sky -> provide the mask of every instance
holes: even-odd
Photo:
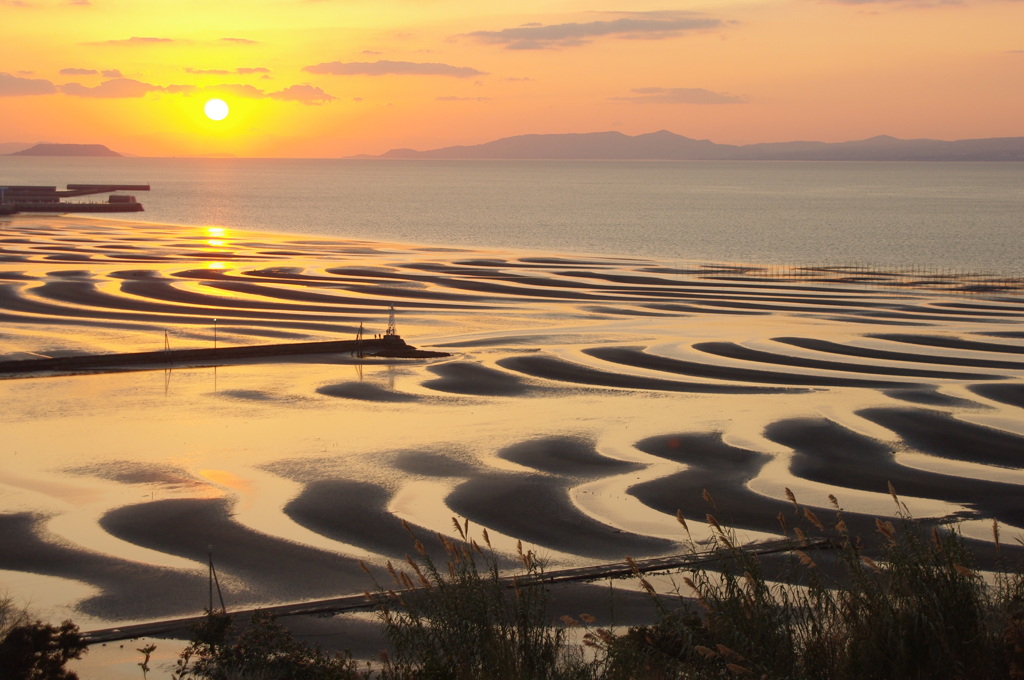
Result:
[[[631,136],[665,129],[692,138],[732,144],[802,140],[847,141],[885,134],[903,138],[962,139],[1024,135],[1024,0],[617,0],[147,0],[0,0],[0,143],[99,143],[125,154],[148,156],[336,157],[381,153],[393,148],[429,149],[525,134],[618,131]],[[204,104],[213,97],[228,103],[229,116],[217,122],[204,115]]]

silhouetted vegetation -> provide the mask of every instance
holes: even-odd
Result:
[[[383,656],[380,676],[386,680],[475,680],[482,677],[497,680],[564,680],[592,678],[593,669],[574,646],[567,644],[566,629],[552,625],[546,588],[519,584],[519,579],[534,579],[542,574],[543,566],[532,551],[525,551],[517,544],[522,573],[509,585],[501,579],[497,558],[485,529],[482,533],[483,547],[468,535],[468,523],[453,522],[461,540],[441,539],[448,563],[439,568],[417,539],[418,559],[408,558],[406,566],[399,568],[388,562],[388,570],[394,581],[394,590],[378,585],[377,597],[382,603],[379,612],[386,637],[391,644],[391,654]]]
[[[270,615],[258,612],[253,617],[249,625],[240,630],[236,627],[232,615],[209,611],[202,624],[194,628],[192,642],[182,651],[172,678],[176,680],[196,679],[217,680],[351,680],[367,677],[358,671],[358,665],[349,655],[328,653],[297,640]]]
[[[682,579],[696,600],[680,599],[678,609],[661,611],[656,624],[631,629],[624,635],[602,635],[592,638],[605,649],[604,677],[614,680],[629,678],[664,679],[731,677],[825,680],[888,678],[1024,678],[1024,579],[1019,569],[993,574],[988,582],[975,570],[973,558],[956,529],[923,526],[913,521],[899,499],[897,523],[878,520],[875,527],[883,541],[882,556],[877,561],[865,554],[861,542],[848,533],[837,503],[832,550],[812,556],[798,548],[790,571],[775,579],[766,579],[759,558],[735,544],[734,537],[711,517],[713,550],[722,558],[718,571],[695,570]],[[827,529],[812,512],[804,509],[807,519],[823,533]]]
[[[33,620],[26,610],[15,605],[12,599],[5,598],[0,601],[0,677],[4,680],[77,680],[78,675],[64,667],[68,661],[80,658],[88,649],[83,643],[77,626],[68,621],[56,626]]]
[[[860,539],[849,534],[837,501],[833,520],[827,525],[786,491],[795,508],[817,532],[830,538],[830,550],[814,550],[801,528],[792,529],[792,559],[770,561],[739,545],[734,534],[709,515],[710,534],[704,541],[688,540],[690,549],[715,568],[693,567],[679,572],[675,600],[666,600],[637,569],[633,577],[652,597],[652,624],[624,629],[593,626],[595,619],[585,615],[577,619],[551,612],[541,564],[532,551],[518,550],[521,569],[510,582],[499,570],[499,557],[482,530],[482,545],[469,535],[468,523],[455,522],[458,540],[442,539],[446,563],[438,565],[417,540],[417,554],[398,567],[388,564],[392,585],[375,584],[379,618],[390,650],[362,666],[346,654],[331,654],[298,641],[269,615],[258,614],[240,630],[227,614],[209,613],[178,660],[171,680],[354,680],[359,677],[386,680],[685,680],[746,677],[774,680],[955,679],[1024,678],[1024,573],[1019,567],[981,573],[957,528],[916,523],[893,492],[898,509],[895,521],[876,520],[876,556],[869,557]],[[8,602],[0,604],[2,678],[75,679],[63,666],[85,649],[70,621],[57,628],[30,620]],[[148,676],[151,646],[146,646],[141,669]],[[996,548],[1000,548],[999,526],[993,523]]]

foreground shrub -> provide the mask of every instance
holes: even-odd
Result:
[[[297,640],[269,614],[260,612],[253,615],[250,625],[239,631],[236,627],[232,616],[210,611],[203,622],[193,630],[193,640],[181,654],[172,677],[176,680],[196,679],[221,680],[352,680],[365,677],[350,656],[330,654]],[[144,662],[140,666],[147,671],[148,653]],[[154,648],[150,647],[140,651],[144,653],[151,652]]]
[[[58,627],[38,621],[31,622],[26,611],[14,608],[10,600],[0,601],[0,677],[4,680],[77,680],[78,675],[64,667],[68,661],[80,658],[88,649],[83,643],[77,626],[67,620]]]

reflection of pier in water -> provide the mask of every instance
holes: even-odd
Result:
[[[420,350],[409,345],[398,335],[386,334],[378,338],[246,346],[172,350],[168,349],[146,352],[80,355],[76,356],[0,361],[0,378],[34,374],[62,374],[80,372],[105,372],[155,369],[173,367],[196,367],[250,363],[266,358],[323,354],[348,354],[359,357],[380,358],[427,358],[450,356],[446,353]]]

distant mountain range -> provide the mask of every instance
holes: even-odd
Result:
[[[804,141],[742,145],[717,144],[708,140],[696,140],[662,130],[653,133],[630,136],[615,131],[577,134],[537,134],[509,137],[473,146],[455,146],[425,151],[394,149],[378,156],[361,155],[355,158],[417,159],[632,160],[821,160],[836,161],[851,160],[874,161],[1024,161],[1024,137],[1017,137],[946,141],[922,139],[905,140],[883,135],[859,141],[833,143]]]
[[[16,156],[65,156],[88,157],[118,157],[122,155],[101,144],[61,144],[39,143],[29,148],[16,151],[7,155]]]

